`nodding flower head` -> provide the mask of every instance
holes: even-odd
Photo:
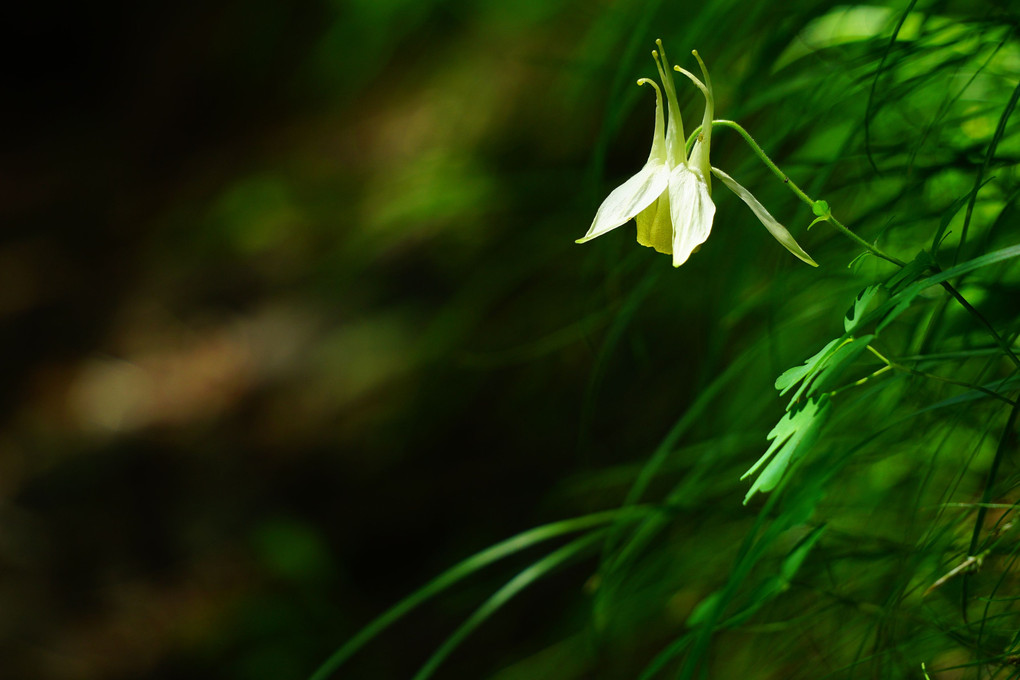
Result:
[[[773,236],[794,255],[812,266],[818,266],[785,229],[751,193],[724,172],[711,166],[709,158],[714,107],[714,96],[708,70],[697,51],[692,52],[700,67],[704,81],[680,66],[670,66],[660,39],[656,41],[657,49],[651,52],[662,83],[662,90],[652,79],[640,78],[637,85],[651,84],[656,96],[655,126],[648,160],[640,171],[611,192],[599,208],[591,226],[585,236],[576,242],[584,243],[635,219],[638,243],[672,256],[674,267],[680,267],[710,235],[716,207],[711,198],[711,178],[713,174],[744,201]],[[673,78],[673,69],[688,77],[702,93],[706,101],[701,131],[688,158],[685,146],[686,141]],[[663,110],[663,90],[665,94],[667,112]]]

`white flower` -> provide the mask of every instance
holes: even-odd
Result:
[[[651,151],[644,167],[635,175],[611,192],[599,208],[590,229],[577,243],[586,242],[635,219],[637,227],[637,242],[662,253],[672,254],[674,267],[680,267],[709,236],[716,207],[711,198],[711,177],[712,173],[746,203],[771,234],[794,255],[812,266],[818,266],[786,230],[749,191],[724,172],[711,166],[709,160],[714,104],[711,81],[706,68],[697,52],[692,52],[700,65],[705,82],[678,66],[674,68],[692,80],[707,98],[702,129],[688,159],[685,147],[685,137],[671,70],[661,42],[657,40],[658,51],[652,52],[666,95],[669,117],[664,119],[662,92],[653,80],[643,78],[637,81],[639,85],[649,83],[656,92],[656,116]]]

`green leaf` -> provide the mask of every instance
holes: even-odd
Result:
[[[825,529],[825,524],[815,528],[815,529],[803,539],[799,543],[784,560],[781,567],[780,572],[781,577],[785,584],[789,583],[799,570],[802,564],[811,550],[821,537]]]
[[[858,338],[835,338],[802,365],[789,369],[779,376],[775,384],[782,396],[799,382],[800,386],[791,399],[787,409],[792,409],[804,396],[811,397],[831,389],[847,367],[857,359],[875,337],[873,334]]]
[[[844,328],[846,332],[851,333],[855,331],[864,312],[871,301],[881,288],[880,284],[876,284],[863,289],[857,296],[853,305],[847,312],[844,319]]]
[[[931,248],[933,253],[937,253],[941,242],[949,224],[956,215],[970,199],[973,194],[992,179],[989,178],[960,197],[948,208],[944,211],[943,216],[937,229],[933,237]]]
[[[805,381],[806,395],[810,397],[828,391],[833,388],[845,369],[857,359],[875,337],[874,335],[867,335],[842,344],[819,364],[816,374]]]
[[[907,309],[910,307],[917,295],[911,295],[900,300],[885,316],[876,327],[876,333],[883,330],[894,320]]]
[[[898,295],[921,278],[934,263],[934,261],[928,252],[922,250],[904,267],[893,275],[886,281],[885,286],[893,296]],[[879,333],[911,305],[921,289],[917,289],[911,294],[901,297],[876,326],[876,333]]]
[[[800,382],[800,387],[791,399],[791,406],[800,400],[805,394],[810,397],[831,387],[846,367],[856,359],[867,347],[875,335],[870,335],[855,339],[845,336],[833,339],[803,364],[789,369],[781,374],[775,382],[775,386],[782,396]],[[844,328],[848,334],[861,328],[864,324],[865,313],[869,305],[881,289],[881,285],[876,284],[866,288],[858,294],[852,306],[847,312],[844,319]],[[874,320],[874,315],[867,315],[869,320]]]
[[[727,618],[720,624],[718,628],[732,628],[744,624],[759,610],[766,604],[771,601],[785,589],[785,584],[778,576],[772,575],[763,580],[749,597],[750,602],[744,607],[731,616]]]
[[[814,529],[793,548],[782,561],[778,575],[769,576],[758,583],[751,594],[747,596],[748,604],[719,624],[717,628],[730,628],[743,624],[763,606],[774,599],[787,589],[809,553],[824,532],[825,526],[823,525]],[[724,588],[713,592],[703,599],[693,610],[686,621],[687,627],[692,628],[703,624],[712,619],[717,619],[722,612],[717,611],[723,604]]]
[[[315,671],[310,680],[327,680],[346,660],[398,620],[427,600],[492,563],[519,552],[539,543],[571,533],[588,530],[618,521],[633,521],[644,516],[649,510],[641,505],[623,509],[602,512],[543,525],[516,535],[476,554],[455,565],[395,605],[371,622],[340,648]],[[543,564],[561,551],[556,551],[536,564]],[[600,531],[595,531],[599,537],[604,534]]]
[[[925,278],[918,279],[895,292],[892,296],[866,315],[861,323],[869,323],[886,317],[883,324],[888,322],[887,314],[898,314],[909,305],[910,301],[923,290],[930,287],[979,269],[1020,257],[1020,243],[975,258]],[[924,257],[919,254],[918,258]]]
[[[842,340],[842,338],[836,338],[831,341],[817,353],[805,361],[803,365],[797,366],[787,370],[778,377],[775,383],[776,390],[780,390],[780,395],[783,395],[799,382],[814,372],[819,364],[827,357]]]
[[[931,255],[927,251],[921,250],[909,263],[886,280],[885,286],[891,294],[898,294],[911,284],[920,279],[928,268],[934,265],[934,261]]]
[[[850,261],[847,266],[848,269],[853,269],[855,264],[862,261],[867,257],[873,255],[867,251],[862,251]]]
[[[945,399],[920,409],[909,417],[952,406],[977,400],[990,398],[988,392],[995,392],[1003,395],[1020,388],[1020,376],[1007,379],[991,381],[981,386],[984,391],[975,389]]]
[[[722,592],[717,590],[707,596],[696,605],[686,620],[686,626],[692,628],[697,626],[704,622],[713,612],[719,604]]]
[[[824,395],[794,404],[766,437],[773,442],[768,450],[740,479],[745,479],[764,467],[745,497],[744,504],[757,492],[767,492],[775,488],[791,464],[803,457],[817,439],[829,414],[830,402],[828,395]]]
[[[551,572],[572,561],[593,551],[604,538],[606,530],[598,530],[583,536],[561,547],[524,569],[491,596],[459,627],[446,640],[432,655],[414,676],[412,680],[426,680],[434,675],[437,668],[465,638],[519,593]]]

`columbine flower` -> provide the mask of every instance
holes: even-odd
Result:
[[[660,40],[656,40],[658,50],[652,52],[666,95],[669,117],[664,119],[662,91],[654,81],[644,78],[637,80],[639,85],[648,84],[654,88],[656,96],[655,130],[648,160],[639,172],[609,194],[600,207],[588,232],[577,244],[588,241],[635,219],[637,227],[637,242],[665,254],[672,254],[674,267],[680,267],[709,236],[715,211],[711,196],[711,177],[712,173],[746,203],[771,234],[794,255],[812,266],[818,266],[786,230],[751,193],[723,171],[710,166],[709,157],[714,105],[711,81],[704,63],[697,52],[693,52],[704,77],[704,82],[678,65],[673,68],[692,80],[707,98],[702,129],[688,159],[685,147],[685,137],[671,70]]]

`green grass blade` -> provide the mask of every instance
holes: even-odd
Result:
[[[521,533],[469,557],[443,573],[372,621],[338,650],[311,676],[309,680],[326,680],[351,656],[383,631],[421,604],[453,585],[490,564],[538,544],[554,538],[618,521],[630,521],[638,518],[649,512],[646,507],[636,506],[627,509],[606,511],[543,525]]]
[[[582,537],[556,550],[527,568],[518,574],[483,603],[443,644],[430,658],[412,680],[427,680],[447,656],[473,631],[505,604],[523,590],[552,571],[591,550],[604,538],[607,530],[600,530]]]

